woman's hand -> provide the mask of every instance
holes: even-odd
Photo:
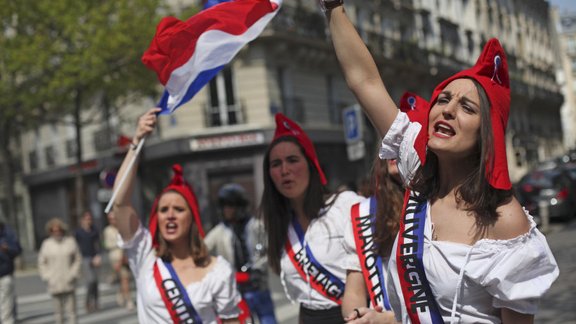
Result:
[[[136,132],[133,139],[133,144],[136,145],[145,137],[151,133],[154,129],[156,125],[157,121],[157,113],[162,110],[159,108],[152,108],[145,113],[138,119],[138,123]]]
[[[347,323],[357,324],[380,323],[386,324],[387,323],[397,323],[394,316],[394,313],[390,311],[383,311],[382,306],[378,306],[373,309],[367,308],[365,307],[357,308],[344,319]]]

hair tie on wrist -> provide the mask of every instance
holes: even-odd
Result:
[[[355,308],[354,310],[356,314],[357,318],[360,318],[361,316],[358,308]]]

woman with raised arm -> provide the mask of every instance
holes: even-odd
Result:
[[[157,120],[156,114],[161,110],[155,107],[139,118],[137,129],[130,149],[117,175],[119,179],[127,172],[126,182],[119,190],[113,211],[117,219],[117,225],[122,241],[122,248],[126,250],[130,266],[136,280],[138,317],[140,323],[238,323],[239,310],[237,306],[240,300],[231,266],[221,257],[211,257],[203,241],[203,232],[196,198],[190,185],[184,180],[181,167],[177,165],[173,166],[174,175],[170,183],[157,197],[152,208],[148,229],[142,225],[131,203],[132,192],[136,173],[137,164],[128,172],[127,167],[135,152],[136,145],[154,130]]]
[[[294,122],[281,114],[275,114],[276,128],[273,141],[268,148],[263,160],[264,190],[261,201],[260,213],[268,235],[268,261],[273,271],[280,275],[288,298],[300,304],[300,324],[344,323],[340,308],[346,273],[342,261],[346,254],[343,247],[343,238],[345,226],[349,219],[350,209],[353,204],[360,201],[361,197],[351,191],[330,195],[326,187],[327,181],[319,163],[313,144],[304,131]]]
[[[396,158],[404,184],[411,189],[407,192],[398,235],[391,255],[389,267],[391,277],[389,283],[392,307],[397,317],[404,322],[443,323],[532,323],[539,300],[558,276],[558,267],[544,236],[538,231],[532,217],[525,212],[513,195],[507,168],[505,141],[505,132],[510,106],[510,87],[505,53],[497,39],[489,40],[475,65],[445,80],[437,86],[431,97],[428,113],[412,118],[397,110],[382,81],[370,53],[346,16],[341,0],[324,1],[336,53],[349,86],[378,129],[384,135],[380,158]],[[368,322],[378,314],[363,308],[357,322]]]

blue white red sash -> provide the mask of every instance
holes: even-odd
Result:
[[[444,323],[436,301],[433,295],[428,281],[426,277],[423,262],[424,235],[427,207],[427,201],[422,199],[416,192],[407,190],[405,195],[403,213],[400,222],[396,253],[397,269],[400,282],[402,295],[407,312],[410,317],[412,323],[416,324],[423,323]]]
[[[294,218],[288,228],[288,239],[285,245],[286,252],[294,266],[305,282],[308,282],[309,276],[311,286],[322,295],[340,305],[345,286],[344,282],[330,272],[319,263],[315,258],[307,244],[304,248],[304,233],[298,221]]]
[[[377,252],[376,245],[374,241],[375,236],[376,199],[372,197],[359,203],[353,205],[351,209],[351,218],[355,242],[356,250],[361,266],[364,279],[371,302],[374,307],[379,305],[387,310],[391,310],[391,308],[386,290],[386,285],[382,258]]]
[[[172,319],[173,323],[203,323],[199,315],[193,306],[187,293],[184,287],[181,283],[175,271],[170,263],[165,262],[158,258],[154,265],[154,278],[158,289],[166,307]]]

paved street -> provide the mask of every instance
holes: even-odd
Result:
[[[51,298],[46,292],[45,284],[40,279],[36,271],[33,269],[17,273],[16,278],[16,286],[19,323],[40,324],[50,324],[54,323],[53,311]],[[102,274],[100,286],[100,309],[93,313],[87,315],[84,305],[85,291],[84,287],[80,284],[77,290],[77,304],[79,323],[134,324],[138,323],[136,314],[136,310],[129,311],[118,306],[116,302],[115,288],[109,284],[101,281],[106,281],[107,274]],[[290,304],[284,294],[279,278],[274,275],[270,275],[270,286],[273,293],[273,298],[276,308],[276,316],[280,323],[293,324],[297,324],[297,316],[298,310],[297,306]]]
[[[536,318],[536,323],[557,324],[576,323],[576,260],[576,221],[569,224],[553,224],[547,236],[548,241],[560,266],[560,276],[542,301],[540,311]],[[31,269],[18,273],[16,283],[19,323],[48,324],[54,322],[50,297],[45,291],[45,286],[39,278],[35,270]],[[114,287],[106,283],[100,283],[100,289],[101,297],[100,310],[94,313],[87,314],[83,305],[85,290],[81,284],[77,291],[77,298],[79,318],[79,323],[111,323],[126,324],[137,323],[136,310],[131,311],[118,307],[116,303]],[[280,323],[297,324],[297,306],[289,303],[285,297],[279,280],[277,276],[271,274],[270,283],[276,308],[276,314]],[[102,274],[101,281],[105,281],[106,274]]]
[[[576,225],[576,221],[573,221],[565,226],[553,225],[550,232],[547,236],[548,242],[559,265],[560,271],[559,277],[542,300],[539,313],[536,317],[536,323],[559,324],[576,323]]]

